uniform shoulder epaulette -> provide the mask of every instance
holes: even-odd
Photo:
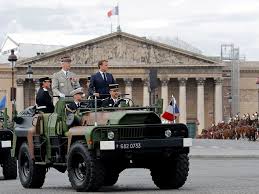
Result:
[[[77,110],[73,110],[68,107],[68,105],[67,103],[65,107],[67,108],[65,109],[72,113],[75,113],[76,111]]]

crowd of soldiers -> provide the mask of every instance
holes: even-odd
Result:
[[[240,114],[236,114],[232,119],[231,117],[227,123],[226,124],[223,120],[222,122],[217,124],[218,125],[212,124],[212,126],[210,127],[202,130],[201,134],[197,136],[197,138],[208,139],[237,139],[235,140],[243,139],[247,139],[251,141],[255,141],[257,139],[258,135],[258,130],[257,130],[259,125],[258,120],[259,116],[257,112],[255,112],[255,113],[251,115],[248,113],[244,114],[241,118]]]

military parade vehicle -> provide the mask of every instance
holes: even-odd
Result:
[[[40,107],[30,107],[19,113],[15,119],[16,124],[15,129],[16,139],[14,149],[14,153],[18,160],[18,168],[21,185],[26,188],[39,188],[43,186],[46,173],[48,169],[52,167],[63,173],[67,170],[69,179],[73,188],[77,191],[96,191],[103,186],[111,186],[117,183],[119,175],[124,169],[131,168],[143,168],[150,169],[151,174],[154,184],[161,189],[178,189],[184,185],[188,175],[189,167],[189,161],[188,157],[189,149],[192,143],[192,139],[188,137],[188,130],[185,124],[162,124],[160,117],[156,112],[156,107],[136,107],[126,106],[106,108],[97,108],[95,99],[95,106],[89,106],[89,100],[84,100],[81,107],[73,114],[69,114],[66,107],[72,100],[62,100],[60,99],[55,106],[55,113],[42,113]]]
[[[4,178],[5,179],[16,179],[17,175],[17,163],[16,158],[12,157],[11,154],[11,150],[12,146],[13,138],[12,124],[7,114],[7,109],[3,110],[5,111],[0,111],[0,165],[1,165]]]

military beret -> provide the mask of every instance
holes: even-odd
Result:
[[[109,84],[109,89],[112,90],[119,89],[119,84]]]
[[[50,81],[52,80],[48,77],[42,77],[44,78],[40,78],[39,81],[41,83],[43,83],[45,81]]]
[[[82,87],[78,88],[70,92],[70,95],[73,96],[77,94],[84,94],[83,89],[82,91]]]
[[[71,62],[72,61],[70,57],[68,56],[65,56],[61,57],[60,61],[63,62]]]

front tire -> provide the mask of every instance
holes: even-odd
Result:
[[[9,152],[7,155],[6,161],[5,159],[3,162],[3,175],[6,180],[15,179],[17,178],[17,161],[15,157],[11,157],[11,153]]]
[[[181,154],[174,158],[170,158],[167,160],[165,160],[159,164],[158,163],[156,167],[151,168],[151,173],[152,179],[156,186],[160,188],[161,189],[177,189],[183,186],[187,180],[189,168],[189,159],[187,154]]]
[[[71,147],[68,157],[68,162],[67,166],[68,168],[68,176],[72,186],[75,190],[80,192],[89,191],[95,191],[99,190],[100,187],[103,186],[104,180],[104,168],[100,161],[96,160],[87,149],[85,145],[81,142],[75,142]]]
[[[19,173],[20,181],[24,188],[40,188],[43,186],[45,179],[46,171],[46,167],[42,165],[37,165],[31,158],[29,153],[29,149],[27,143],[23,143],[20,149],[18,157],[18,169]]]
[[[113,186],[118,180],[119,176],[119,172],[115,171],[113,171],[106,169],[104,181],[104,186]]]

